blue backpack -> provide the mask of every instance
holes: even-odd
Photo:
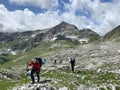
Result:
[[[42,65],[44,65],[45,64],[45,60],[43,58],[42,60]]]

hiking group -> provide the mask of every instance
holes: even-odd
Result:
[[[30,73],[30,75],[32,82],[33,85],[35,83],[35,79],[34,75],[36,72],[37,79],[37,83],[41,82],[40,81],[40,74],[41,66],[45,63],[44,59],[40,58],[41,57],[37,57],[35,58],[30,62],[29,62],[27,66],[30,66],[31,67],[30,71],[31,69]],[[75,62],[75,58],[70,58],[71,69],[73,73],[74,72]],[[58,61],[55,61],[55,65],[57,62]]]
[[[28,66],[32,66],[31,67],[30,75],[32,80],[32,84],[36,83],[35,82],[34,74],[36,73],[37,79],[37,83],[41,82],[40,81],[40,73],[41,67],[44,62],[43,59],[39,58],[41,57],[38,57],[34,58],[29,64],[28,62]]]

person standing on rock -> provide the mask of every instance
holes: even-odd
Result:
[[[34,75],[34,73],[36,73],[37,79],[38,84],[39,83],[40,77],[39,72],[40,74],[40,68],[41,66],[38,60],[36,59],[38,58],[34,58],[28,65],[29,66],[31,66],[31,71],[30,75],[32,80],[32,84],[36,83],[35,82]]]
[[[75,62],[75,58],[70,58],[71,69],[74,73]]]

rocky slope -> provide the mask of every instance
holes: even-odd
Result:
[[[104,40],[118,40],[116,41],[120,40],[120,26],[117,26],[117,27],[113,29],[113,30],[109,32],[104,36]]]
[[[41,55],[43,57],[47,59],[46,64],[42,67],[41,78],[41,82],[38,84],[32,85],[28,83],[14,88],[13,90],[33,90],[33,88],[36,90],[78,90],[119,90],[120,88],[120,57],[119,59],[120,53],[120,43],[118,42],[114,42],[109,41],[105,42],[100,42],[92,43],[84,45],[81,45],[77,47],[68,49],[62,49],[57,51],[52,51],[48,53],[45,53]],[[76,61],[75,72],[73,73],[71,72],[69,60],[70,57],[75,57]],[[69,85],[73,85],[71,89]],[[42,81],[45,81],[43,84]],[[56,59],[56,63],[55,65],[55,61]]]
[[[1,33],[0,42],[1,43],[0,47],[2,48],[5,47],[3,48],[14,50],[12,51],[19,50],[25,50],[30,49],[34,47],[36,47],[36,45],[38,45],[42,39],[44,32],[47,32],[46,31],[45,29],[43,33],[43,31],[39,30],[37,31],[30,31],[22,32],[8,33]]]

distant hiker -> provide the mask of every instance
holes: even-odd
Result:
[[[70,62],[72,71],[74,72],[75,62],[75,58],[70,58]]]
[[[57,64],[57,60],[55,58],[54,63],[55,64]]]
[[[37,59],[38,58],[34,58],[28,65],[32,67],[31,70],[31,71],[30,75],[32,80],[32,84],[36,83],[35,82],[34,75],[35,72],[37,77],[37,82],[39,82],[40,78],[40,74],[39,76],[41,65]]]

